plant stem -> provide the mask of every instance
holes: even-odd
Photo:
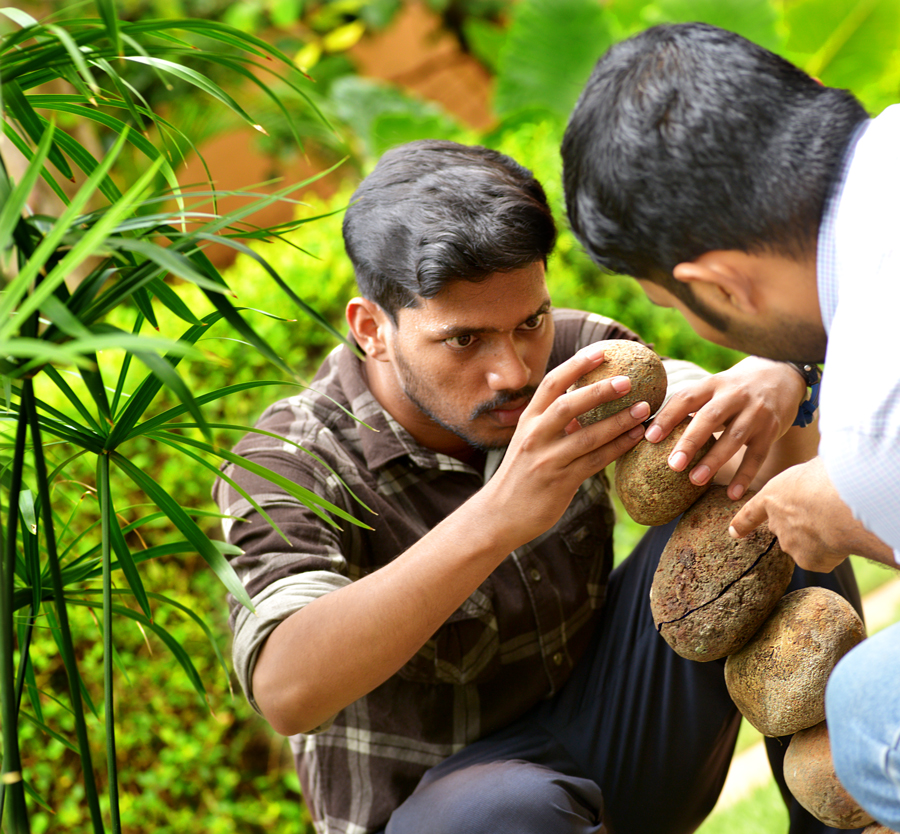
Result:
[[[9,503],[9,517],[7,521],[3,556],[0,560],[0,713],[2,717],[3,760],[0,784],[0,821],[5,807],[6,787],[10,789],[11,800],[9,808],[11,831],[17,834],[30,831],[22,779],[18,732],[18,711],[15,687],[14,664],[13,592],[19,509],[19,494],[21,490],[27,439],[27,422],[20,411],[15,441]]]
[[[85,791],[95,833],[105,831],[100,808],[79,684],[80,678],[69,623],[65,592],[57,551],[46,463],[44,456],[32,380],[27,378],[22,385],[21,408],[28,420],[33,446],[36,482],[40,501],[48,565],[60,631],[59,642],[67,675],[85,786]]]
[[[103,606],[102,615],[103,623],[104,693],[109,794],[113,830],[114,834],[120,834],[121,828],[118,788],[118,776],[116,756],[113,686],[113,670],[114,648],[112,637],[112,591],[111,568],[112,554],[110,525],[116,523],[114,516],[110,490],[110,464],[109,455],[104,454],[99,456],[97,463],[97,481],[101,514],[102,536],[102,591]]]

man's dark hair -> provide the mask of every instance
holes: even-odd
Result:
[[[673,267],[713,250],[738,250],[750,253],[768,252],[799,259],[814,253],[822,213],[845,150],[859,124],[868,116],[850,92],[824,86],[786,60],[734,33],[704,24],[659,25],[611,47],[596,65],[571,116],[562,145],[567,213],[574,232],[597,264],[610,270],[661,283],[684,299],[684,287],[672,278]]]
[[[362,296],[377,303],[396,322],[396,311],[402,307],[415,307],[419,298],[433,298],[450,282],[461,280],[477,282],[496,272],[506,272],[547,260],[556,240],[556,229],[543,188],[531,172],[506,155],[478,146],[467,146],[447,141],[424,140],[406,144],[386,152],[355,192],[343,222],[344,240]]]

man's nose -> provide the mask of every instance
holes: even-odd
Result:
[[[530,370],[526,360],[524,345],[517,344],[513,339],[499,345],[487,374],[488,383],[492,390],[501,391],[516,391],[527,386],[530,381]]]

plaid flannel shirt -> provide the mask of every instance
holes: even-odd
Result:
[[[535,540],[511,553],[403,668],[381,686],[343,710],[317,732],[291,738],[303,794],[319,832],[359,834],[380,830],[430,767],[479,738],[510,723],[565,683],[590,639],[613,560],[612,535],[614,516],[603,473],[586,480],[558,524]],[[258,611],[254,616],[230,598],[234,667],[252,705],[252,669],[264,640],[281,621],[314,599],[354,581],[392,560],[482,487],[486,473],[421,446],[383,410],[367,388],[358,358],[341,346],[327,358],[308,391],[272,405],[261,417],[258,426],[315,453],[333,472],[291,443],[260,434],[247,434],[235,451],[288,477],[373,526],[371,531],[343,522],[338,530],[322,522],[313,512],[270,483],[234,465],[225,470],[265,508],[293,545],[288,545],[235,490],[218,480],[214,493],[223,512],[241,521],[225,521],[226,538],[245,552],[232,560]],[[622,326],[599,315],[555,309],[556,334],[549,367],[554,367],[589,343],[609,338],[638,338]],[[372,517],[350,496],[350,489],[378,514]],[[699,369],[688,363],[677,363],[690,378]],[[373,429],[366,428],[335,405],[335,401]]]

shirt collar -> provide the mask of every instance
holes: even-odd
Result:
[[[837,309],[839,292],[837,268],[836,241],[836,230],[838,209],[852,162],[857,143],[872,120],[866,120],[857,127],[845,151],[838,174],[833,184],[825,206],[818,233],[816,266],[818,295],[821,315],[826,332],[830,332],[831,326]]]
[[[345,346],[340,346],[333,357],[337,364],[338,376],[350,413],[364,424],[358,427],[360,447],[370,471],[375,471],[406,455],[415,464],[423,468],[471,472],[476,470],[459,460],[424,447],[383,408],[369,389],[364,372],[363,361]]]

